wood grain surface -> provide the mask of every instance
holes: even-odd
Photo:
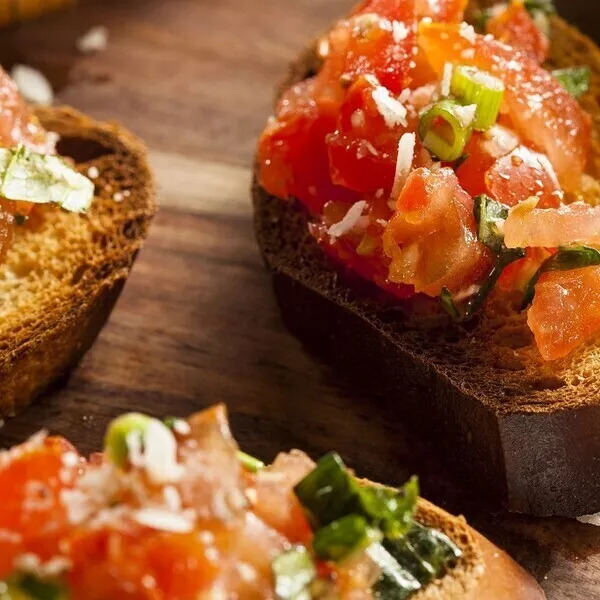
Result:
[[[474,525],[508,551],[540,580],[550,600],[600,600],[600,529],[563,519],[538,520],[502,512],[476,485],[456,482],[427,448],[427,440],[416,440],[403,424],[401,406],[392,407],[347,385],[342,378],[314,359],[284,330],[253,238],[248,188],[255,141],[271,108],[272,89],[288,62],[313,36],[351,5],[349,0],[106,0],[80,3],[80,7],[0,32],[0,60],[5,67],[20,61],[42,69],[53,82],[59,99],[99,118],[120,120],[147,141],[160,190],[161,208],[150,237],[106,329],[67,383],[0,429],[0,446],[15,444],[42,427],[69,437],[85,452],[99,449],[106,421],[126,410],[142,410],[158,415],[185,415],[221,400],[229,404],[235,434],[245,449],[269,461],[279,450],[301,446],[315,457],[334,447],[360,475],[398,485],[413,471],[421,475],[423,495],[452,511],[465,514]],[[105,52],[84,57],[75,51],[75,40],[92,25],[109,27],[109,46]],[[599,11],[595,2],[565,0],[565,13],[573,15],[593,34]]]

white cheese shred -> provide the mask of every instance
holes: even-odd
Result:
[[[383,117],[387,127],[391,129],[400,125],[407,127],[407,122],[406,118],[407,114],[407,110],[401,102],[391,96],[389,91],[384,86],[378,86],[372,93],[373,99],[379,112]]]
[[[405,184],[412,167],[416,142],[416,133],[405,133],[400,139],[398,146],[398,156],[396,164],[396,168],[394,182],[392,192],[392,199],[395,200],[397,198]]]
[[[329,228],[328,233],[331,237],[336,238],[341,237],[356,227],[362,215],[363,210],[366,206],[366,201],[362,200],[355,203],[350,208],[342,220]]]

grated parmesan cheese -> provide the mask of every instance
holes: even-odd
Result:
[[[344,217],[341,221],[331,226],[328,231],[329,235],[335,238],[340,237],[349,232],[357,226],[362,215],[363,210],[366,206],[366,201],[362,200],[355,203],[350,208]]]
[[[133,520],[139,524],[156,530],[172,532],[173,533],[188,533],[193,531],[194,525],[193,521],[181,514],[158,508],[144,508],[134,512],[132,516]]]
[[[38,70],[26,65],[16,64],[11,71],[11,76],[24,98],[30,102],[42,105],[51,105],[54,100],[54,95],[52,87],[47,78]]]
[[[441,95],[445,97],[450,95],[451,84],[453,72],[454,67],[452,63],[445,63],[443,71],[443,75],[441,83]]]
[[[416,133],[405,133],[400,139],[398,146],[398,156],[396,166],[394,182],[392,192],[392,199],[397,198],[404,185],[412,167],[413,160],[416,141]]]
[[[381,114],[388,128],[392,129],[398,125],[407,126],[407,110],[401,102],[391,96],[389,91],[384,86],[378,86],[372,93],[372,97],[380,114]]]
[[[156,484],[163,484],[175,482],[181,479],[184,470],[182,466],[177,463],[177,442],[171,430],[159,420],[154,419],[150,421],[143,435],[143,461],[146,472],[152,482]]]
[[[577,516],[577,521],[581,522],[582,523],[588,524],[600,527],[600,513],[596,513],[598,514],[586,515],[578,517]]]
[[[471,105],[463,106],[458,106],[454,108],[455,112],[459,119],[461,124],[465,128],[467,128],[472,125],[472,124],[475,119],[477,108],[476,103]]]
[[[397,43],[399,43],[407,38],[410,33],[410,29],[402,22],[394,20],[392,23],[392,30],[394,41]]]
[[[476,40],[476,33],[474,27],[466,22],[462,22],[460,26],[459,33],[461,36],[472,44],[475,44]]]
[[[76,44],[77,48],[80,52],[85,54],[104,51],[107,47],[108,41],[108,29],[104,26],[96,26],[91,28],[77,40]]]

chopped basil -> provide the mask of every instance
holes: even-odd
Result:
[[[422,585],[444,574],[448,567],[453,565],[461,557],[461,551],[446,535],[434,529],[425,527],[416,522],[409,532],[402,539],[390,541],[386,539],[384,546],[402,567],[406,569],[415,576]]]
[[[542,274],[552,271],[567,271],[592,266],[600,265],[600,252],[596,249],[584,246],[561,247],[557,253],[544,262],[533,277],[529,282],[526,288],[523,299],[522,310],[526,309],[533,300],[535,293],[535,287]]]
[[[418,495],[418,481],[413,477],[402,489],[397,489],[381,486],[363,486],[349,473],[340,457],[335,453],[330,453],[321,459],[314,470],[294,487],[296,495],[307,512],[312,525],[317,529],[350,514],[361,515],[367,519],[370,525],[381,529],[386,536],[397,537],[403,534],[410,526]]]
[[[237,455],[243,467],[248,471],[255,473],[259,471],[265,467],[264,463],[258,459],[242,451],[238,451]]]
[[[470,318],[479,310],[493,289],[505,267],[525,256],[524,248],[510,249],[505,246],[503,233],[501,227],[508,216],[509,208],[485,195],[474,198],[474,212],[478,227],[478,239],[490,249],[496,256],[496,261],[492,269],[482,284],[478,292],[467,301],[463,307],[457,306],[453,299],[452,294],[446,289],[442,290],[440,301],[443,308],[455,320],[460,322]]]
[[[313,550],[320,559],[339,562],[359,551],[382,539],[382,535],[379,530],[369,525],[365,517],[355,514],[349,514],[319,529],[315,534],[313,540]]]
[[[394,556],[381,544],[374,544],[368,548],[366,552],[369,558],[381,569],[382,573],[380,578],[375,585],[376,598],[380,600],[404,600],[420,589],[422,585],[419,581],[410,571],[400,564]]]
[[[94,196],[94,184],[87,178],[69,166],[61,157],[36,153],[21,145],[13,149],[0,148],[0,196],[11,200],[24,201],[35,203],[56,203],[66,210],[77,212],[85,212],[90,206]]]
[[[69,596],[66,589],[61,583],[53,581],[45,581],[31,574],[21,574],[13,576],[4,582],[0,581],[0,600],[68,600]]]
[[[524,0],[524,6],[534,17],[536,12],[540,12],[546,15],[550,15],[556,13],[556,8],[554,7],[553,0]]]
[[[578,98],[589,91],[591,72],[589,67],[583,66],[578,67],[571,67],[552,71],[552,74],[570,94],[576,98]]]
[[[272,569],[275,581],[275,592],[278,599],[283,600],[310,600],[311,597],[309,589],[310,584],[316,578],[316,568],[309,552],[304,546],[297,546],[281,554],[272,561]]]

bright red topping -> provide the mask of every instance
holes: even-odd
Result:
[[[546,35],[536,24],[530,14],[524,6],[522,0],[514,0],[506,9],[490,19],[486,25],[487,32],[493,35],[499,41],[523,53],[541,64],[547,59],[550,47],[550,41]]]
[[[563,272],[550,272],[543,275],[536,286],[536,294],[528,316],[528,323],[535,336],[538,347],[544,359],[553,360],[565,357],[579,345],[597,334],[600,329],[600,267],[594,266]]]
[[[346,268],[401,300],[419,293],[435,297],[446,289],[459,300],[482,290],[496,258],[478,238],[473,199],[483,194],[509,207],[516,207],[505,226],[498,222],[498,235],[505,233],[508,246],[522,248],[527,256],[506,266],[495,288],[501,293],[523,292],[541,264],[562,244],[596,244],[595,214],[582,207],[567,208],[564,203],[578,197],[590,150],[591,120],[573,96],[542,66],[549,49],[548,37],[519,0],[496,12],[487,25],[492,35],[478,35],[472,26],[462,22],[465,0],[364,0],[348,19],[337,24],[321,46],[326,57],[319,75],[287,92],[261,139],[259,150],[261,181],[268,191],[283,198],[295,197],[312,212],[311,232],[326,252]],[[475,130],[473,113],[485,108],[466,104],[501,100],[499,112],[483,123],[497,122],[485,131]],[[427,140],[422,111],[442,97],[445,101],[431,125],[438,131]],[[469,83],[452,81],[455,66],[477,67]],[[443,154],[446,143],[449,157],[461,157],[452,163],[439,162],[433,151]],[[452,97],[457,85],[466,85],[464,92],[470,99]],[[455,109],[453,127],[439,115]],[[503,82],[502,98],[497,98],[498,83],[489,79],[490,75]],[[489,89],[477,100],[478,90],[487,86],[496,87],[496,97]],[[536,202],[536,210],[527,215],[519,211]],[[544,317],[549,323],[555,318],[549,312]],[[467,131],[455,132],[456,122]]]

